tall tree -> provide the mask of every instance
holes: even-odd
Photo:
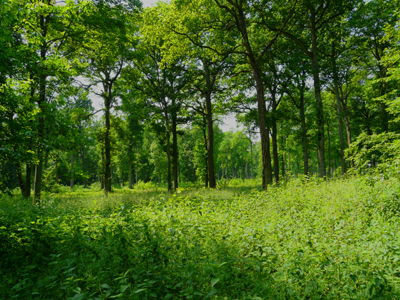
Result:
[[[132,57],[132,52],[137,42],[137,31],[138,13],[141,8],[141,3],[137,1],[130,1],[126,4],[123,0],[110,3],[103,1],[95,3],[92,10],[86,15],[85,22],[87,30],[80,45],[78,59],[84,66],[83,75],[89,80],[91,85],[100,85],[101,93],[91,90],[99,96],[103,98],[104,104],[105,126],[104,141],[105,165],[104,184],[104,189],[106,196],[112,190],[111,185],[111,144],[110,136],[111,120],[110,122],[111,111],[117,99],[116,82],[120,77],[122,70],[130,61]]]

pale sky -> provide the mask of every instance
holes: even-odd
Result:
[[[142,0],[143,6],[144,7],[148,7],[158,2],[158,0]]]

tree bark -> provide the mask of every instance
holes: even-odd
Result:
[[[26,181],[25,192],[24,194],[26,198],[29,198],[31,195],[31,173],[32,167],[27,162],[26,167]]]
[[[300,117],[301,121],[302,139],[303,160],[304,170],[304,174],[307,175],[309,174],[308,153],[308,149],[307,132],[305,114],[305,103],[304,94],[305,84],[305,80],[302,80],[301,86],[300,89],[300,100],[299,98],[300,106]]]
[[[208,143],[206,131],[207,122],[206,119],[203,118],[203,129],[202,127],[204,142],[206,156],[205,154],[205,187],[208,188],[209,186],[209,180],[208,163]]]
[[[44,115],[45,111],[46,93],[46,82],[45,67],[42,66],[38,77],[39,79],[39,88],[38,107],[40,111],[38,118],[38,122],[37,133],[39,143],[37,152],[37,156],[39,163],[35,167],[34,190],[34,196],[32,200],[33,205],[41,199],[42,184],[43,162],[43,148],[44,136],[45,122]],[[44,39],[47,34],[47,28],[44,16],[40,15],[39,17],[40,27],[42,31],[41,34]],[[46,61],[47,49],[46,42],[41,45],[40,55],[43,62]]]
[[[70,174],[70,188],[72,192],[74,185],[74,156],[72,152],[71,151],[70,160],[71,169]]]
[[[105,102],[105,121],[106,125],[105,138],[105,170],[104,189],[105,195],[108,196],[108,193],[112,191],[111,184],[111,149],[110,133],[111,125],[110,120],[111,98],[110,92],[111,88],[111,87],[106,86],[106,90],[107,94],[104,98]]]
[[[172,115],[172,151],[173,169],[172,167],[173,173],[173,190],[175,191],[178,187],[178,153],[177,126],[177,114],[175,104],[175,100],[173,103],[172,112],[171,117]]]
[[[341,171],[341,174],[344,175],[346,171],[346,164],[344,156],[344,135],[343,128],[342,113],[340,96],[339,91],[339,84],[335,54],[336,56],[335,49],[335,44],[333,43],[332,47],[333,51],[332,56],[332,65],[333,77],[334,85],[336,100],[337,107],[338,123],[339,138],[340,146]]]
[[[130,157],[129,162],[129,168],[128,172],[129,182],[129,189],[133,189],[133,183],[132,168],[132,160]]]
[[[271,91],[272,91],[271,95],[272,105],[271,124],[272,122],[272,144],[273,152],[274,172],[274,179],[276,184],[279,183],[279,158],[278,151],[277,130],[277,125],[276,114],[277,106],[276,95],[275,86],[274,86]]]
[[[209,63],[205,62],[204,67],[205,67],[206,83],[206,91],[205,95],[206,105],[207,130],[208,134],[207,160],[208,166],[208,172],[209,188],[216,188],[215,172],[214,159],[214,152],[213,148],[214,144],[213,119],[212,109],[211,96],[211,89],[212,91],[211,82],[211,76],[208,64]]]
[[[37,153],[38,164],[35,167],[34,190],[34,196],[32,202],[33,205],[41,200],[42,184],[43,162],[43,150],[42,150],[44,139],[44,130],[45,126],[44,115],[44,110],[45,110],[44,106],[46,99],[46,75],[40,75],[39,80],[40,80],[39,85],[40,86],[38,104],[40,111],[38,119],[38,137],[39,143]],[[45,57],[42,49],[42,58]]]
[[[257,95],[258,117],[260,132],[261,139],[262,157],[262,188],[266,189],[268,184],[272,183],[271,168],[270,154],[269,143],[269,136],[266,121],[266,108],[264,94],[264,85],[262,81],[261,74],[260,70],[256,61],[252,53],[249,56],[250,64],[252,68],[253,76],[255,80],[256,86]]]
[[[321,94],[321,87],[320,78],[318,57],[317,40],[317,33],[315,16],[315,12],[311,10],[311,29],[312,51],[312,70],[314,81],[314,88],[316,101],[317,115],[317,124],[318,132],[317,130],[318,141],[317,145],[318,149],[319,172],[319,176],[322,178],[326,177],[325,147],[324,130],[324,121],[323,104]]]
[[[136,184],[138,183],[138,179],[139,163],[139,152],[138,145],[136,145],[136,162],[135,179]]]
[[[327,177],[331,177],[331,146],[330,133],[330,129],[329,122],[326,122],[327,128],[328,144],[328,172]]]
[[[102,190],[105,189],[105,162],[104,153],[104,149],[102,149],[101,152],[101,175],[100,173],[101,177],[101,188]]]
[[[168,191],[169,193],[172,189],[171,171],[171,157],[170,140],[170,134],[167,128],[167,142],[166,140],[167,144],[167,181]]]

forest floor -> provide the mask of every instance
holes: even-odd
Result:
[[[252,181],[223,186],[216,190],[188,188],[179,190],[174,194],[169,194],[163,189],[138,190],[116,189],[107,199],[99,190],[83,189],[45,196],[40,207],[32,207],[29,200],[5,196],[0,197],[0,299],[170,299],[400,299],[400,181],[396,179],[383,180],[379,177],[364,177],[332,181],[293,179],[278,186],[269,187],[265,193]]]

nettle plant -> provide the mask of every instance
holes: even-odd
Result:
[[[396,177],[400,177],[400,135],[392,132],[386,133],[369,135],[362,133],[351,145],[346,152],[346,158],[354,163],[354,172],[369,173],[374,173],[382,175],[386,178],[395,176]]]

